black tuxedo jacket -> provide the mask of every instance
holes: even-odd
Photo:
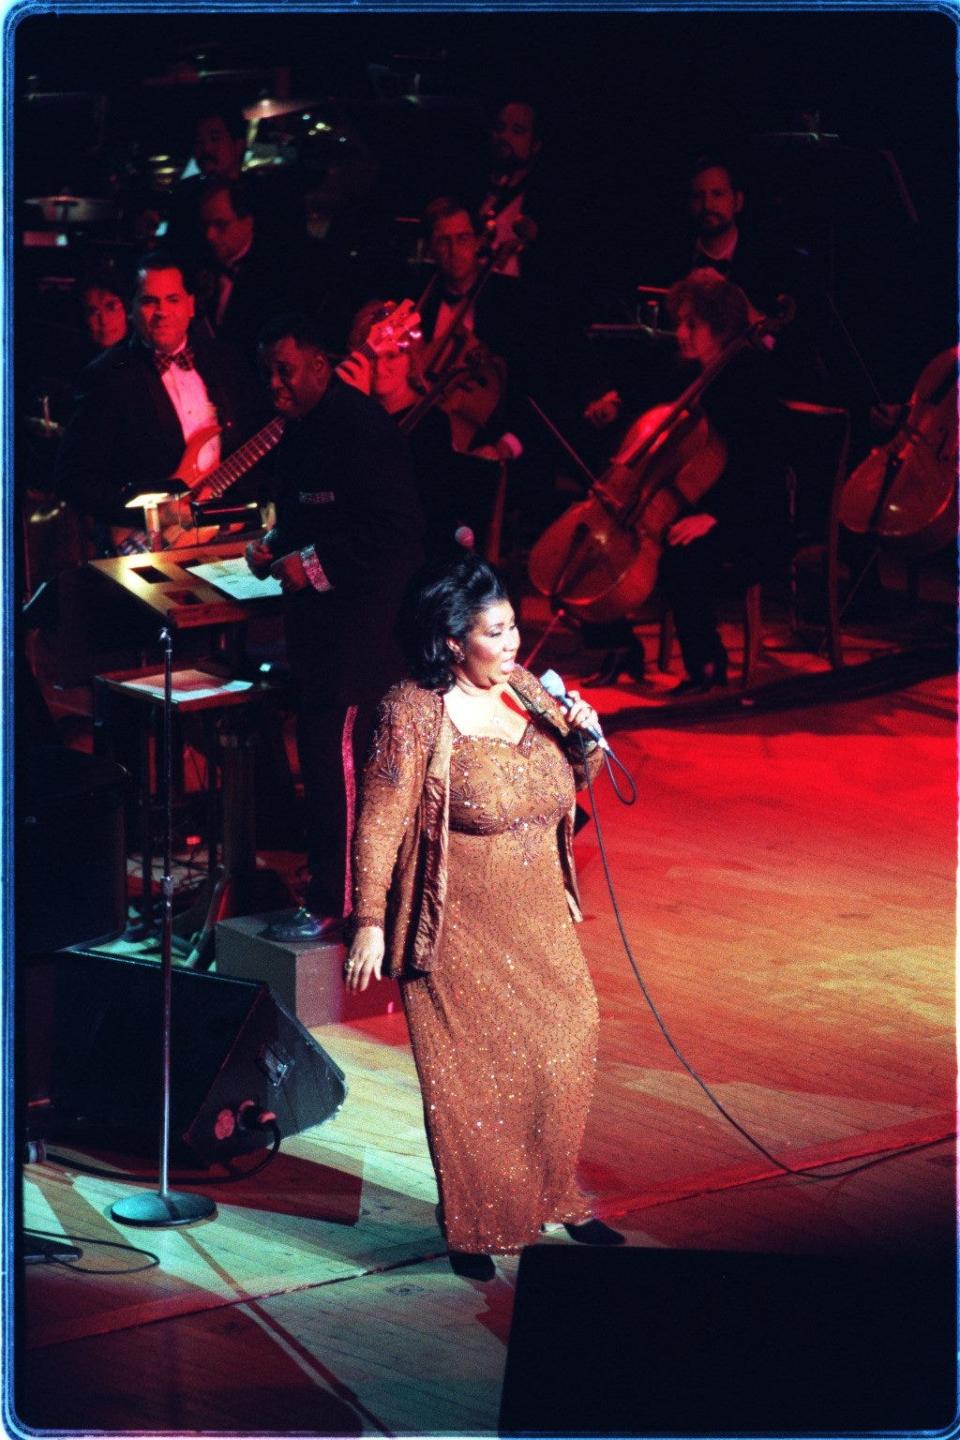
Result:
[[[561,416],[573,403],[583,383],[585,346],[580,333],[572,329],[566,317],[566,307],[551,290],[524,280],[493,273],[483,283],[475,303],[475,335],[484,345],[507,362],[507,382],[505,402],[498,424],[492,425],[489,438],[494,438],[506,428],[515,431],[528,447],[541,441],[543,431],[523,399],[529,392],[551,413]],[[432,338],[442,297],[437,285],[421,309],[422,329],[427,342]]]
[[[60,446],[55,475],[56,492],[84,513],[111,524],[130,525],[132,512],[123,509],[124,499],[138,490],[161,486],[175,470],[185,447],[177,414],[157,370],[151,350],[136,336],[107,351],[82,371],[77,384],[76,406]],[[197,369],[204,381],[222,427],[221,452],[225,456],[266,420],[268,412],[251,366],[234,348],[198,335],[191,337]]]
[[[251,363],[255,362],[258,337],[265,324],[277,315],[303,309],[304,263],[300,246],[288,243],[284,249],[271,245],[261,237],[259,229],[250,250],[237,267],[227,305],[219,322],[215,319],[218,306],[220,269],[210,265],[202,274],[200,289],[200,305],[212,334],[244,351]]]
[[[525,322],[529,305],[529,296],[522,282],[495,273],[485,278],[475,302],[475,333],[477,338],[495,354],[506,360],[512,378],[517,369],[523,367],[527,338]],[[439,284],[434,287],[421,311],[422,329],[426,342],[432,339],[443,295]]]

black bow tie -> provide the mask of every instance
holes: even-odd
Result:
[[[722,275],[728,275],[731,269],[731,259],[715,259],[703,252],[698,252],[693,269],[710,268]]]
[[[155,352],[154,358],[158,371],[162,376],[173,364],[185,371],[195,369],[195,364],[193,351],[188,345],[174,355]]]
[[[440,304],[446,304],[454,308],[460,305],[468,296],[472,296],[472,290],[466,294],[453,292],[449,290],[443,289],[440,292]]]

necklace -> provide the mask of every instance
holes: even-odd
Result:
[[[454,676],[454,687],[470,702],[462,712],[461,720],[466,721],[468,728],[458,725],[462,733],[502,739],[514,744],[519,742],[527,725],[519,726],[512,708],[504,704],[506,686],[499,685],[488,688],[480,688],[466,680],[461,684],[461,677]]]

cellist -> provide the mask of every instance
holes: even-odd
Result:
[[[761,577],[785,555],[787,540],[785,471],[781,413],[769,375],[769,353],[762,348],[748,346],[739,352],[704,389],[698,404],[727,450],[723,473],[698,503],[666,529],[658,579],[673,616],[686,674],[671,694],[702,693],[726,682],[727,658],[716,623],[715,596],[720,570],[725,563],[732,569],[734,583],[745,588]],[[665,302],[676,336],[682,368],[677,378],[680,392],[751,325],[750,305],[742,289],[707,268],[694,271],[671,288]],[[589,643],[608,650],[597,675],[583,680],[584,685],[614,684],[622,672],[639,681],[644,673],[643,654],[627,618],[583,627]],[[631,426],[613,462],[630,449],[635,428]]]
[[[674,618],[686,676],[673,693],[703,693],[727,681],[727,656],[717,628],[715,597],[720,569],[726,563],[736,584],[744,589],[780,565],[788,550],[782,411],[770,380],[768,352],[752,344],[738,353],[704,391],[699,404],[726,447],[726,468],[693,512],[680,516],[668,530],[658,578]],[[678,282],[670,290],[666,302],[676,333],[681,359],[690,365],[705,368],[750,324],[748,301],[738,286],[709,270],[699,270]]]

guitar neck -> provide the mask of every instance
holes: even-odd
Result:
[[[372,363],[377,359],[379,353],[376,348],[369,343],[369,340],[365,340],[354,348],[346,358],[348,360],[358,356],[362,357]]]
[[[284,420],[279,415],[246,441],[208,475],[203,478],[198,488],[203,495],[210,498],[219,498],[266,454],[276,446],[283,434]]]

